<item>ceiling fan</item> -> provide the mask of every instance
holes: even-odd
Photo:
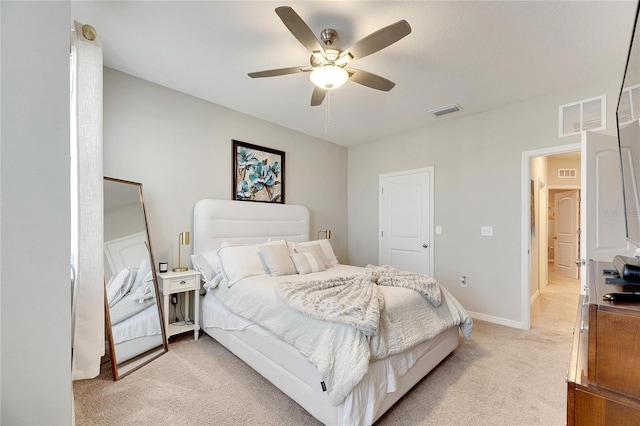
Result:
[[[290,31],[312,54],[310,58],[310,66],[301,66],[248,73],[249,77],[254,78],[270,77],[305,72],[310,72],[310,79],[315,84],[311,99],[311,106],[316,106],[322,104],[328,91],[337,88],[349,80],[377,90],[388,91],[394,87],[395,83],[385,78],[369,72],[347,67],[351,61],[362,58],[378,51],[400,40],[411,32],[411,27],[404,19],[383,28],[365,37],[346,50],[340,50],[332,46],[338,34],[334,29],[329,28],[325,29],[320,33],[321,41],[317,39],[309,27],[291,7],[283,6],[275,9],[276,13]]]

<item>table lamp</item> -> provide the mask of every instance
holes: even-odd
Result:
[[[171,269],[175,272],[183,272],[188,270],[188,267],[181,267],[181,246],[190,244],[189,233],[188,231],[184,231],[179,234],[178,247],[178,266]]]

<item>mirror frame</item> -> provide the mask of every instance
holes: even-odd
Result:
[[[145,228],[147,249],[149,254],[150,268],[152,273],[161,332],[162,344],[148,350],[122,363],[117,362],[109,309],[109,305],[107,297],[107,283],[106,278],[104,284],[105,296],[105,327],[107,332],[110,360],[112,368],[113,380],[116,381],[126,376],[159,357],[168,351],[168,346],[164,324],[164,319],[158,284],[157,272],[155,266],[155,262],[152,249],[142,187],[142,183],[109,177],[105,176],[103,181],[125,184],[134,186],[138,188]]]

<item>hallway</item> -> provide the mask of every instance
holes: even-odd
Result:
[[[538,297],[531,305],[531,329],[541,327],[563,331],[573,328],[575,324],[580,292],[580,280],[568,278],[553,272],[553,263],[550,263],[548,279],[548,285],[542,288]]]

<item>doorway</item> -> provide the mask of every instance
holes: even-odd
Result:
[[[531,317],[544,315],[544,307],[548,305],[546,301],[559,291],[575,293],[576,299],[580,292],[579,267],[575,262],[580,256],[580,203],[581,179],[581,154],[579,149],[574,151],[539,156],[530,158],[531,205],[530,274],[530,304],[536,308],[531,310]]]

